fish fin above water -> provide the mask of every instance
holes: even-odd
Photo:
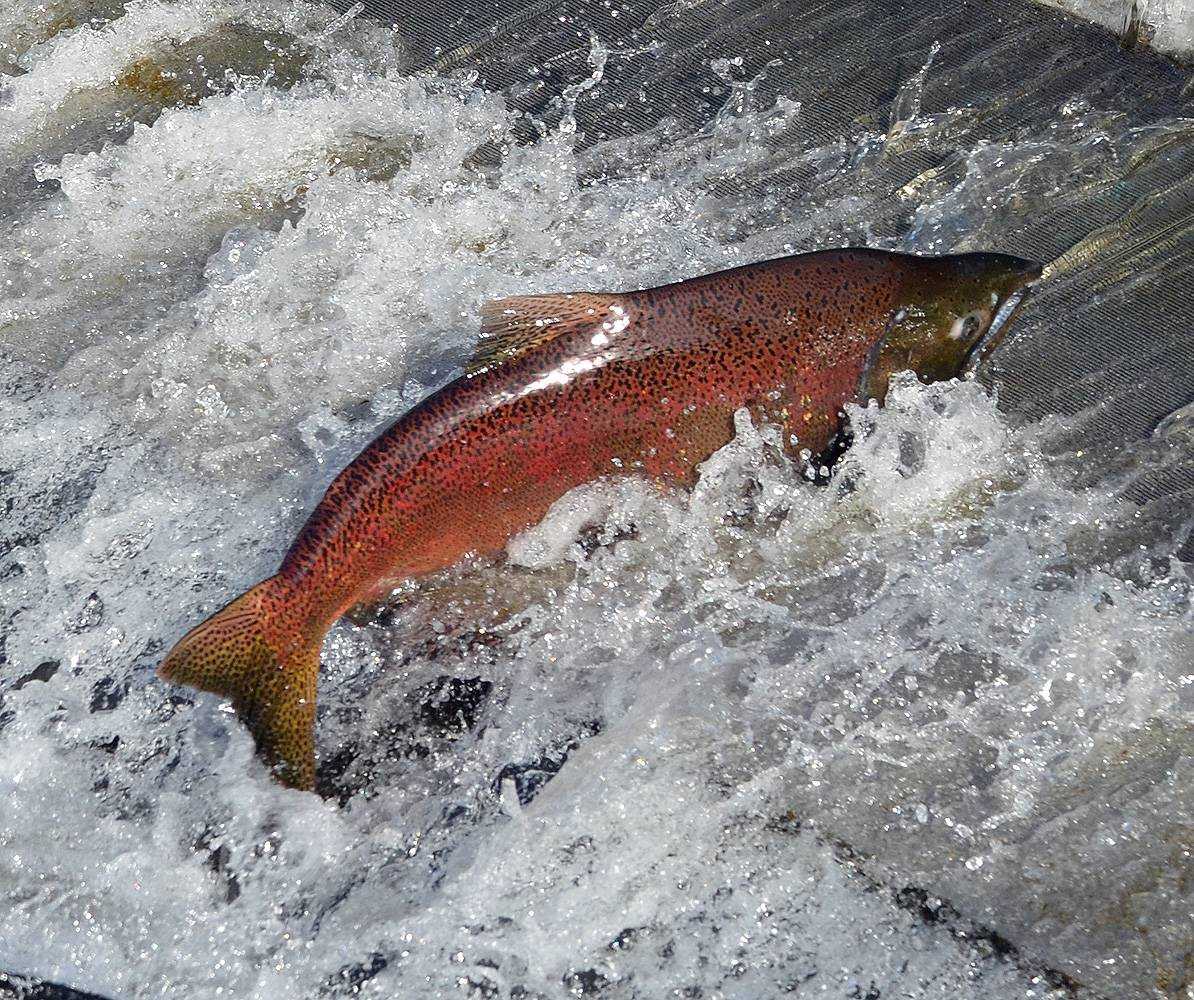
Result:
[[[306,790],[313,789],[315,772],[314,727],[320,641],[297,646],[280,656],[266,634],[266,625],[279,588],[279,578],[273,577],[255,586],[184,636],[175,646],[157,670],[161,678],[227,697],[254,737],[259,751],[285,785]]]
[[[474,354],[466,366],[466,372],[472,374],[498,363],[518,358],[529,351],[566,333],[580,329],[600,331],[603,325],[617,326],[625,294],[576,292],[568,293],[514,296],[488,302],[481,309],[481,336]]]

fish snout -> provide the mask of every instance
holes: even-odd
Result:
[[[1007,255],[1012,273],[1017,280],[1016,288],[1022,288],[1040,279],[1044,271],[1044,265],[1028,259]]]
[[[966,259],[969,265],[968,273],[997,293],[1002,300],[1042,277],[1044,266],[1035,261],[1009,254],[991,252],[966,255]]]

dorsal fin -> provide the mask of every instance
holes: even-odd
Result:
[[[473,356],[466,366],[466,372],[472,374],[498,363],[518,358],[533,349],[570,332],[597,327],[611,317],[611,308],[620,304],[626,296],[612,293],[575,292],[507,297],[486,303],[481,310],[482,321],[480,338]]]

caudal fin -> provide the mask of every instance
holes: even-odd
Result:
[[[314,726],[321,634],[307,640],[278,621],[281,581],[274,576],[251,589],[179,640],[157,670],[162,678],[228,697],[255,739],[259,750],[284,784],[304,790],[313,789],[315,772]]]

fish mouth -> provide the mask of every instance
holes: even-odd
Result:
[[[1018,310],[1025,295],[1025,290],[1021,289],[1006,298],[1000,305],[986,331],[978,337],[969,350],[963,363],[963,372],[969,373],[974,371],[987,360],[1004,339],[1011,319]]]
[[[991,356],[1005,338],[1013,318],[1018,312],[1031,287],[1043,274],[1043,266],[1035,262],[1023,260],[1018,269],[1018,283],[1014,290],[1003,299],[984,333],[979,336],[969,350],[963,365],[963,372],[972,373]]]

